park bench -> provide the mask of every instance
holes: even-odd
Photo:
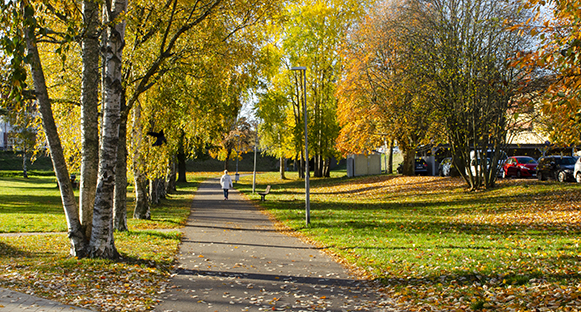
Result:
[[[270,191],[271,187],[271,185],[268,185],[265,190],[264,192],[258,192],[259,195],[261,195],[261,201],[265,201],[266,194],[267,195],[268,195]]]
[[[76,175],[75,174],[71,174],[70,177],[70,181],[73,189],[75,189],[79,187],[79,183],[76,179]],[[56,181],[56,187],[59,188],[58,181]]]

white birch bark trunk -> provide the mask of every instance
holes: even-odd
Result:
[[[99,94],[99,83],[100,79],[99,64],[100,55],[99,50],[99,33],[98,29],[100,21],[100,11],[97,2],[90,0],[83,0],[83,15],[85,26],[85,36],[82,42],[82,61],[81,112],[82,150],[81,175],[80,180],[79,211],[82,225],[86,238],[91,236],[94,203],[96,191],[98,168],[99,161],[98,157],[99,149],[98,118]]]
[[[148,181],[145,175],[138,169],[134,170],[135,182],[135,193],[136,201],[135,205],[133,218],[138,219],[151,220],[150,206],[149,195],[147,191]]]
[[[127,141],[127,117],[126,112],[123,111],[123,102],[122,105],[122,109],[119,133],[118,157],[116,171],[114,205],[114,229],[118,231],[128,231],[127,220]]]
[[[119,137],[120,109],[123,91],[121,65],[122,67],[122,53],[124,45],[125,23],[116,20],[127,8],[127,0],[115,0],[112,7],[110,2],[107,2],[104,15],[106,23],[109,25],[107,29],[105,55],[104,107],[101,148],[99,158],[99,170],[93,217],[93,226],[90,244],[90,257],[116,259],[119,255],[114,244],[113,227],[113,204],[115,184],[115,175]]]
[[[143,143],[143,135],[141,131],[141,104],[137,103],[135,104],[133,112],[133,131],[132,135],[133,167],[133,171],[135,186],[135,204],[133,218],[136,219],[143,219],[148,220],[151,218],[150,209],[150,201],[148,191],[147,193],[148,180],[142,168],[145,167],[139,151]]]
[[[87,245],[84,234],[82,230],[79,218],[78,209],[69,176],[69,174],[66,164],[61,142],[54,119],[45,79],[37,46],[34,30],[28,27],[25,31],[25,38],[27,45],[28,54],[36,97],[38,102],[39,109],[42,119],[42,123],[46,134],[53,166],[60,190],[63,205],[68,227],[68,234],[71,245],[70,255],[81,258],[86,256],[87,252]]]

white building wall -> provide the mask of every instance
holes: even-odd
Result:
[[[4,116],[0,116],[0,150],[5,150],[9,148],[10,147],[8,139],[8,134],[12,129],[8,122],[6,120]]]
[[[369,175],[374,175],[381,174],[381,158],[380,154],[372,154],[367,156],[363,155],[352,155],[348,156],[347,161],[347,172],[349,177]]]

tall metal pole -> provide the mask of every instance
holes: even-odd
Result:
[[[305,137],[305,145],[306,167],[305,185],[306,193],[306,198],[305,202],[306,206],[306,225],[308,226],[310,222],[310,185],[309,180],[310,176],[309,165],[308,142],[307,119],[307,103],[306,80],[306,68],[303,72],[303,84],[304,106],[304,115]]]
[[[303,92],[304,114],[304,122],[305,144],[305,190],[306,222],[307,227],[310,222],[310,193],[309,176],[310,178],[309,169],[308,142],[307,117],[307,104],[306,81],[306,67],[303,66],[299,67],[292,67],[291,70],[295,70],[302,71],[303,77]]]
[[[256,125],[255,129],[256,127],[255,132],[256,130],[255,136],[254,155],[254,162],[253,181],[253,186],[252,190],[253,194],[255,193],[256,179],[256,174],[257,156],[257,149],[258,137],[257,132],[258,130]]]
[[[235,136],[238,137],[239,141],[238,148],[236,156],[236,169],[235,178],[235,182],[238,182],[239,180],[238,163],[239,159],[240,147],[240,136],[238,135]]]

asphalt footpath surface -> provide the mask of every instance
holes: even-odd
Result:
[[[229,200],[225,200],[217,179],[212,179],[200,185],[192,204],[192,212],[185,228],[179,255],[179,262],[171,283],[155,311],[161,312],[212,311],[224,312],[229,311],[395,311],[390,304],[390,299],[382,295],[373,284],[350,275],[349,271],[319,249],[296,238],[278,232],[271,221],[250,202],[243,199],[236,190],[230,191]]]
[[[66,305],[53,301],[40,298],[6,289],[0,288],[0,311],[5,312],[22,312],[26,311],[31,312],[61,312],[68,311],[89,312],[90,310],[80,308],[68,305]]]

